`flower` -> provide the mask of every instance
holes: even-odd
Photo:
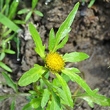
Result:
[[[55,72],[61,71],[63,69],[65,64],[63,59],[61,55],[58,54],[60,53],[58,53],[54,52],[56,53],[51,53],[47,54],[46,59],[45,57],[46,66],[50,71]]]

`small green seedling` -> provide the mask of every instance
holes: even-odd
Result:
[[[91,0],[88,6],[89,9],[93,4],[94,4],[95,0]],[[85,0],[82,0],[83,4],[85,4]]]
[[[8,84],[8,85],[14,89],[16,93],[15,94],[0,96],[0,100],[3,100],[9,97],[13,97],[12,108],[16,97],[22,96],[26,96],[29,101],[29,103],[25,105],[22,109],[23,110],[73,110],[75,103],[78,99],[82,99],[86,101],[91,106],[89,107],[94,107],[94,103],[98,104],[102,106],[110,106],[110,98],[108,98],[102,95],[97,94],[98,90],[99,89],[91,90],[90,88],[86,83],[77,73],[81,73],[80,72],[77,68],[65,68],[66,62],[78,62],[86,59],[90,57],[87,54],[80,52],[65,53],[64,55],[60,55],[57,51],[58,49],[63,47],[67,41],[69,37],[68,33],[72,30],[71,29],[70,27],[74,19],[79,6],[79,2],[78,2],[70,13],[66,19],[59,28],[55,36],[54,29],[51,29],[49,35],[49,47],[48,45],[49,53],[45,55],[45,45],[43,45],[40,37],[36,29],[33,24],[29,23],[29,30],[31,34],[36,46],[35,50],[39,56],[44,60],[45,66],[43,66],[36,64],[30,70],[23,74],[18,83],[19,86],[26,86],[32,83],[33,83],[33,90],[30,90],[29,93],[20,93],[15,89],[17,89],[16,85],[4,72],[2,73]],[[70,80],[74,82],[77,82],[79,86],[78,88],[79,88],[81,87],[84,89],[85,93],[83,93],[79,92],[79,89],[77,89],[73,94],[67,84],[69,80]],[[49,72],[53,73],[56,77],[51,83],[49,80]]]
[[[27,8],[19,10],[18,13],[19,14],[23,14],[27,13],[26,17],[25,18],[26,23],[34,12],[35,14],[40,16],[43,17],[43,15],[40,11],[36,10],[34,10],[37,4],[38,0],[32,0],[32,9],[27,9]]]
[[[5,58],[6,53],[11,54],[15,54],[15,53],[12,49],[11,51],[11,46],[10,42],[13,38],[17,38],[15,37],[20,30],[21,32],[21,30],[13,21],[14,16],[16,15],[16,12],[19,2],[20,1],[14,0],[12,2],[9,0],[3,1],[5,0],[1,0],[0,3],[1,3],[0,6],[1,4],[0,11],[0,21],[2,29],[1,27],[0,32],[1,30],[0,37],[0,67],[1,67],[9,72],[13,72],[12,71],[8,66],[3,63],[3,59]],[[17,58],[19,58],[19,52],[17,52]],[[19,46],[18,45],[17,50],[19,50]],[[12,33],[14,34],[9,34]],[[17,44],[19,43],[18,41]]]

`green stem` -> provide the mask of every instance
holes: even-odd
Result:
[[[39,96],[41,94],[37,88],[36,85],[37,85],[35,81],[33,84],[33,87],[37,94],[38,92]]]
[[[8,97],[13,97],[26,96],[30,96],[32,94],[26,93],[16,93],[14,94],[4,95],[0,96],[0,99],[4,100],[5,99],[10,98]]]
[[[42,75],[42,79],[47,86],[48,88],[52,89],[53,88],[51,83],[43,76]]]

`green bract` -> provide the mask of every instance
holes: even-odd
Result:
[[[25,86],[30,84],[33,83],[33,87],[35,91],[36,92],[30,91],[31,96],[29,97],[30,101],[27,105],[26,104],[22,110],[26,110],[34,108],[40,110],[44,110],[44,106],[46,109],[47,110],[55,110],[72,109],[75,103],[75,101],[78,98],[86,100],[91,107],[93,107],[93,103],[100,104],[98,105],[105,106],[110,106],[110,99],[105,97],[106,96],[99,95],[97,94],[98,90],[97,89],[92,91],[90,88],[82,78],[78,75],[75,73],[80,73],[80,71],[76,68],[64,68],[65,62],[78,62],[86,59],[90,57],[87,54],[80,52],[65,53],[64,55],[59,55],[59,53],[55,51],[59,50],[58,49],[63,47],[67,41],[69,37],[68,33],[72,30],[71,29],[70,27],[73,21],[79,6],[79,3],[77,3],[66,19],[59,28],[56,34],[55,33],[53,29],[52,28],[49,34],[49,47],[48,45],[49,52],[46,56],[45,51],[45,47],[42,43],[41,39],[38,33],[33,24],[29,23],[29,30],[31,34],[36,46],[35,50],[37,53],[43,60],[45,64],[45,67],[35,64],[35,66],[25,73],[23,75],[20,79],[18,83],[21,86]],[[68,88],[67,82],[70,80],[79,84],[79,88],[82,87],[85,91],[85,93],[81,94],[82,93],[78,94],[78,89],[72,96],[72,94],[69,87]],[[56,75],[56,79],[52,79],[54,80],[51,82],[48,80],[49,76],[49,71]],[[34,3],[37,4],[37,0],[36,2],[33,0],[33,3]],[[41,85],[37,85],[37,82],[41,83],[39,84]],[[33,8],[36,6],[33,4]],[[61,75],[58,73],[59,71],[61,74]],[[61,66],[61,68],[58,67]],[[28,10],[23,10],[26,11]],[[46,84],[46,88],[45,86]]]

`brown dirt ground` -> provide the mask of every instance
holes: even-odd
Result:
[[[67,67],[76,67],[82,72],[85,74],[85,79],[87,83],[91,88],[92,90],[96,88],[99,88],[99,94],[102,94],[108,97],[110,97],[110,47],[110,1],[108,0],[96,0],[95,4],[90,8],[86,8],[89,2],[89,0],[84,0],[86,1],[85,5],[80,4],[80,6],[75,19],[71,27],[72,29],[69,35],[69,39],[66,45],[61,49],[58,51],[62,54],[71,52],[76,51],[83,52],[87,53],[90,57],[90,58],[84,61],[77,63],[69,63],[68,62]],[[36,8],[37,9],[43,13],[44,13],[44,17],[42,18],[35,15],[33,15],[26,25],[22,25],[23,31],[22,33],[18,33],[21,41],[20,46],[20,61],[16,61],[16,55],[9,55],[4,59],[4,63],[8,65],[12,68],[13,72],[13,73],[10,74],[12,78],[15,82],[17,82],[24,72],[28,71],[36,63],[43,65],[44,65],[42,59],[38,56],[34,50],[35,46],[28,29],[28,23],[31,22],[34,24],[40,35],[44,44],[46,45],[46,52],[48,52],[48,42],[49,32],[51,28],[55,28],[54,29],[56,33],[59,27],[73,8],[75,3],[78,1],[81,3],[81,0],[51,0],[50,2],[47,2],[43,0],[40,0]],[[94,108],[90,108],[86,102],[81,100],[76,103],[74,110],[110,110],[110,107],[102,107],[98,105],[94,104]],[[16,110],[21,110],[21,108],[29,101],[24,97],[19,97],[16,101]],[[1,102],[0,103],[0,110],[10,110],[10,106],[12,99],[7,99]],[[0,85],[0,95],[13,93],[13,91],[10,87]],[[68,83],[72,92],[76,89],[77,85],[78,84],[70,82]],[[30,85],[23,88],[19,88],[19,90],[23,92],[23,91],[27,92],[29,89],[33,89],[31,85]],[[1,74],[2,70],[3,71],[0,67],[0,82],[6,82]],[[30,8],[30,0],[27,1],[26,7]],[[15,43],[13,41],[12,44],[12,48],[16,51]],[[25,5],[21,5],[20,4],[19,9],[25,7]],[[50,79],[55,77],[54,76],[50,74]],[[21,19],[25,16],[20,16]],[[80,102],[80,105],[77,104]]]

